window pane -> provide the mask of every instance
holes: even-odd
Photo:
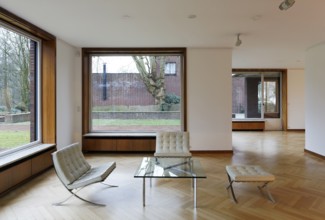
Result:
[[[0,154],[8,153],[30,144],[38,140],[37,123],[38,120],[36,116],[37,108],[37,98],[36,94],[37,88],[36,84],[37,78],[37,54],[38,43],[26,36],[22,35],[0,26],[0,87],[1,91],[0,102]]]
[[[165,65],[165,74],[176,74],[176,62],[167,62]]]
[[[280,85],[280,76],[279,72],[274,74],[265,74],[264,79],[264,117],[267,118],[279,118],[280,116],[280,110],[279,105],[280,95],[279,91]]]
[[[93,55],[91,58],[91,108],[90,123],[92,132],[155,132],[161,130],[170,130],[181,131],[181,71],[176,72],[174,76],[165,75],[165,63],[172,62],[180,64],[181,60],[181,56],[147,55]]]
[[[232,85],[233,91],[232,95],[233,99],[232,112],[232,117],[237,119],[254,118],[261,118],[261,87],[260,89],[261,81],[261,74],[253,74],[247,73],[243,74],[239,73],[234,73],[232,77]]]

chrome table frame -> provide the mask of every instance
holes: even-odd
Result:
[[[134,176],[136,178],[143,178],[143,205],[145,208],[146,202],[146,179],[150,177],[150,184],[153,177],[154,178],[192,178],[193,196],[194,208],[198,207],[197,206],[197,178],[207,178],[200,164],[199,160],[191,158],[170,158],[144,157]]]

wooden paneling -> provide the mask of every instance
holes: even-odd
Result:
[[[135,137],[127,138],[123,137],[119,138],[118,137],[114,138],[85,138],[84,136],[82,145],[83,147],[83,151],[108,151],[121,152],[142,151],[154,151],[155,149],[155,137],[149,138],[133,138]]]
[[[12,184],[11,177],[12,177],[12,173],[10,169],[6,169],[8,170],[1,171],[0,174],[0,193],[5,191],[9,189]]]
[[[282,129],[283,131],[287,131],[288,118],[287,115],[287,72],[286,70],[282,72]]]
[[[264,130],[265,126],[265,122],[263,121],[244,121],[240,122],[236,121],[233,121],[232,124],[232,130],[236,131],[237,130]]]
[[[27,161],[21,163],[11,168],[10,167],[12,174],[12,180],[11,184],[14,185],[15,185],[31,177],[31,160],[27,160]]]
[[[50,41],[43,41],[42,46],[42,106],[42,133],[43,143],[56,143],[56,83],[56,43],[54,39]]]
[[[133,150],[132,143],[130,140],[126,139],[117,139],[116,143],[116,147],[117,151],[131,151]]]
[[[53,165],[51,153],[55,151],[53,150],[54,151],[46,152],[36,157],[31,159],[32,176],[52,166]]]
[[[17,162],[12,166],[7,168],[3,168],[0,172],[0,194],[2,194],[7,191],[13,188],[19,184],[23,182],[40,173],[53,165],[52,159],[51,157],[51,153],[55,151],[52,149],[40,154],[35,156],[31,156],[30,159],[26,159],[22,162]]]
[[[132,146],[134,151],[155,151],[155,147],[156,141],[155,139],[136,139],[132,141]]]
[[[116,151],[116,140],[114,139],[107,139],[89,138],[83,138],[83,143],[82,145],[83,151]]]
[[[18,184],[31,177],[31,160],[27,160],[17,165],[4,170],[0,172],[0,193],[6,191],[12,187]]]
[[[117,151],[154,151],[155,149],[155,140],[145,139],[118,139],[117,142],[117,148],[116,146]]]

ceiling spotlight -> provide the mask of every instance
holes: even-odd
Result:
[[[240,34],[237,34],[237,40],[235,45],[238,47],[239,46],[243,43],[242,42],[240,39]]]
[[[285,0],[279,5],[279,9],[282,10],[286,10],[293,6],[293,5],[295,2],[295,0]]]

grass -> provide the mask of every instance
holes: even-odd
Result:
[[[93,121],[93,125],[98,126],[179,126],[180,124],[180,120],[160,119],[123,119],[125,120],[119,119],[94,119]],[[26,144],[30,142],[30,132],[28,131],[0,131],[0,148],[3,149],[8,149]]]
[[[30,135],[29,131],[0,131],[0,148],[4,148],[8,149],[22,145],[30,142]]]
[[[174,119],[176,120],[168,119],[122,119],[93,119],[93,125],[98,126],[135,126],[133,125],[142,126],[161,126],[180,125],[180,120]]]

